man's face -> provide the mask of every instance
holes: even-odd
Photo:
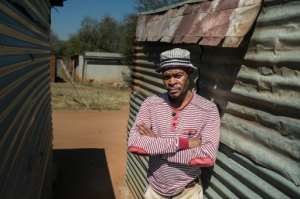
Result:
[[[178,99],[184,96],[186,93],[188,89],[189,85],[189,79],[188,74],[185,69],[176,68],[174,69],[170,69],[166,70],[162,73],[163,77],[163,82],[166,88],[171,99]]]

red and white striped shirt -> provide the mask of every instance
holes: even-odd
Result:
[[[149,159],[148,180],[151,187],[160,194],[166,196],[173,196],[183,191],[184,187],[201,174],[201,167],[211,166],[215,163],[219,142],[219,138],[220,120],[218,110],[215,104],[200,96],[193,92],[193,97],[189,103],[181,110],[174,110],[171,106],[166,93],[159,96],[152,96],[147,98],[142,104],[133,126],[130,131],[128,142],[128,151],[139,154],[150,155]],[[155,133],[157,137],[152,137],[140,135],[136,124],[143,123]],[[202,146],[190,149],[186,149],[186,139],[196,137],[202,140]]]

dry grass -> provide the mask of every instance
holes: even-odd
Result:
[[[51,83],[52,101],[52,105],[53,109],[58,110],[100,110],[98,111],[105,110],[119,110],[123,106],[129,104],[129,89],[125,88],[119,88],[111,86],[99,85],[87,85],[75,84],[75,89],[71,83]]]

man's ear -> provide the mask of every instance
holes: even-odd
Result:
[[[196,87],[196,74],[194,70],[190,69],[190,73],[188,73],[189,83],[189,89],[192,89]]]
[[[189,69],[189,75],[191,75],[196,71],[194,69],[190,68]]]
[[[190,68],[187,69],[187,74],[189,75],[193,74],[194,70]]]

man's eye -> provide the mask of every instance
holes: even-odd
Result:
[[[174,76],[176,77],[175,78],[179,79],[184,75],[178,74]]]

